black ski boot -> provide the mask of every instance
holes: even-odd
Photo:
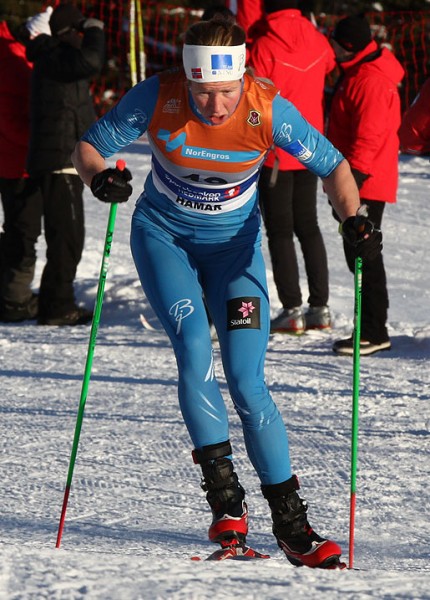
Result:
[[[234,470],[232,461],[228,457],[232,452],[230,441],[210,445],[193,451],[193,458],[195,463],[201,466],[203,477],[201,485],[202,489],[207,492],[206,498],[212,510],[213,519],[208,532],[209,540],[216,543],[220,543],[223,547],[236,544],[244,546],[248,529],[248,515],[247,506],[244,500],[245,492],[238,480],[237,475]]]
[[[279,484],[261,486],[263,495],[268,501],[272,513],[273,529],[278,545],[284,552],[288,560],[295,566],[304,566],[330,569],[339,568],[346,568],[345,564],[340,562],[341,549],[339,545],[332,541],[321,537],[314,532],[307,520],[307,502],[301,499],[297,493],[299,487],[298,478],[294,474],[291,478]]]

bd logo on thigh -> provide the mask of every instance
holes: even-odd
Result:
[[[260,329],[260,297],[240,297],[232,299],[227,302],[227,330],[242,329]]]

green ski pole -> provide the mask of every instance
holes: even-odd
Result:
[[[86,361],[77,416],[74,436],[65,489],[60,520],[58,530],[56,544],[56,548],[60,547],[71,486],[81,430],[91,374],[92,365],[103,301],[104,291],[109,265],[109,261],[113,236],[118,203],[111,203],[105,239],[104,250],[101,266],[95,307],[93,316]],[[116,162],[116,168],[121,171],[125,169],[126,163],[121,159]]]
[[[362,257],[356,257],[355,264],[354,285],[355,289],[354,312],[353,354],[353,392],[352,415],[351,467],[350,511],[349,552],[349,568],[353,569],[354,557],[355,512],[356,504],[356,485],[358,446],[359,397],[360,375],[360,350],[361,328],[361,307],[362,285]]]

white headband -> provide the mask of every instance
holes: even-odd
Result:
[[[232,81],[241,79],[245,71],[246,47],[245,43],[239,46],[212,46],[190,45],[185,44],[183,48],[183,63],[187,79],[200,83],[224,81]]]

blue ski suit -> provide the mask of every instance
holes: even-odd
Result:
[[[233,115],[222,125],[212,125],[203,119],[194,104],[182,68],[148,78],[132,88],[115,107],[88,130],[81,140],[89,143],[106,159],[146,133],[152,150],[152,165],[133,215],[131,229],[131,250],[144,292],[171,340],[178,367],[178,392],[181,411],[195,449],[229,440],[228,414],[215,373],[213,349],[203,296],[206,302],[217,331],[223,368],[230,395],[241,421],[247,452],[262,484],[276,484],[291,478],[288,437],[282,418],[265,382],[264,365],[270,325],[270,310],[265,268],[261,247],[261,223],[258,208],[257,183],[260,170],[268,151],[275,144],[294,156],[320,177],[327,177],[344,158],[331,143],[307,122],[289,101],[281,97],[273,86],[245,74],[240,101]]]

